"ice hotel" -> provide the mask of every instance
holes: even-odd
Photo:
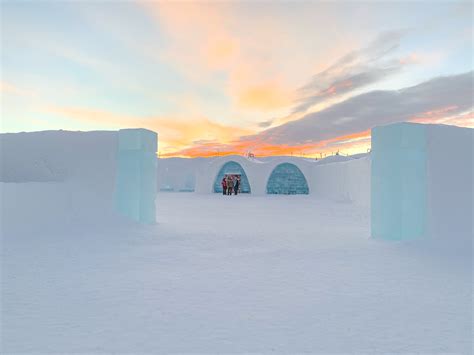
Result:
[[[411,240],[425,237],[436,238],[455,238],[466,241],[472,240],[473,148],[473,129],[450,126],[407,123],[390,124],[372,129],[372,152],[356,159],[342,156],[335,156],[320,160],[291,157],[276,157],[269,159],[248,158],[241,156],[229,156],[202,160],[189,171],[193,181],[192,190],[199,194],[221,193],[220,181],[225,174],[239,175],[241,179],[241,192],[254,195],[281,194],[291,195],[302,194],[315,199],[326,199],[357,204],[371,211],[372,237],[393,240]],[[62,181],[70,184],[70,199],[82,199],[88,196],[112,216],[116,213],[142,223],[155,223],[155,203],[160,204],[156,186],[163,182],[165,161],[156,158],[157,134],[144,129],[127,129],[116,132],[65,132],[57,131],[31,133],[5,134],[1,136],[2,150],[2,182],[23,181]],[[74,161],[81,161],[80,167]]]

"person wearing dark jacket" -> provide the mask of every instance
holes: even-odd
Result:
[[[236,177],[236,179],[234,183],[234,191],[235,195],[237,195],[239,190],[240,184],[240,178],[238,177]]]
[[[226,195],[227,193],[227,184],[226,177],[224,176],[221,182],[221,184],[223,191],[223,195]]]
[[[233,180],[232,176],[228,176],[227,179],[227,183],[226,181],[227,187],[227,195],[232,195],[233,188],[234,184],[233,186]]]

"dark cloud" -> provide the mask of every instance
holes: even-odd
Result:
[[[257,135],[242,137],[242,141],[253,140],[275,144],[281,144],[294,145],[312,143],[367,130],[374,126],[410,120],[425,113],[449,108],[449,115],[458,115],[473,108],[473,71],[461,74],[435,78],[415,86],[393,91],[373,91],[356,96],[318,112],[308,114],[299,120],[287,123],[277,127],[266,130]]]
[[[331,66],[325,70],[313,76],[309,83],[298,90],[299,98],[293,112],[304,112],[312,106],[330,98],[339,96],[351,92],[382,80],[400,71],[406,63],[399,58],[391,58],[390,55],[399,47],[404,31],[383,33],[365,48],[351,52],[339,59]]]
[[[271,126],[271,125],[273,122],[273,120],[268,120],[266,121],[265,121],[258,123],[258,126],[262,128],[266,128],[270,126]]]

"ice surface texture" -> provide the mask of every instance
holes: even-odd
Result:
[[[296,165],[289,163],[282,163],[275,167],[270,176],[267,183],[267,194],[308,194],[309,192],[308,185],[305,177],[301,171]]]
[[[157,159],[156,155],[157,145],[157,133],[143,129],[123,129],[119,131],[117,162],[116,187],[116,208],[122,214],[142,223],[154,223],[156,219],[155,205],[157,173]]]
[[[377,127],[372,130],[372,157],[371,192],[372,236],[376,238],[395,240],[410,240],[419,238],[425,235],[426,227],[426,182],[427,178],[426,169],[427,154],[426,149],[426,125],[401,123],[381,127]]]

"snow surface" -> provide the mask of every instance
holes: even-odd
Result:
[[[118,217],[112,209],[116,164],[117,132],[41,132],[0,135],[0,218],[1,246],[0,353],[302,353],[472,353],[472,197],[472,153],[453,132],[435,128],[433,132],[434,153],[429,159],[430,191],[441,191],[430,200],[430,218],[438,238],[408,243],[386,242],[370,239],[369,196],[370,155],[355,160],[344,157],[327,159],[324,164],[301,158],[283,157],[251,159],[249,165],[260,165],[261,191],[273,167],[284,161],[295,161],[309,179],[311,195],[279,196],[159,193],[157,197],[157,225],[141,226]],[[193,189],[199,168],[210,165],[217,170],[225,160],[214,159],[160,160],[158,166],[159,184],[172,184],[176,191]],[[471,229],[469,245],[453,243],[467,227]],[[214,175],[205,182],[212,186]],[[459,154],[447,149],[452,145]]]
[[[157,225],[142,227],[132,224],[63,223],[69,212],[59,214],[63,219],[49,222],[56,228],[37,227],[59,199],[32,201],[44,192],[38,191],[48,184],[51,194],[61,183],[25,184],[2,184],[2,213],[11,208],[33,201],[37,215],[28,217],[28,228],[13,223],[7,231],[2,228],[1,331],[0,352],[5,353],[218,353],[444,353],[470,354],[472,350],[472,277],[471,250],[454,254],[424,244],[383,242],[370,239],[368,209],[355,204],[316,200],[310,196],[261,196],[247,195],[233,196],[168,193],[157,194]]]

